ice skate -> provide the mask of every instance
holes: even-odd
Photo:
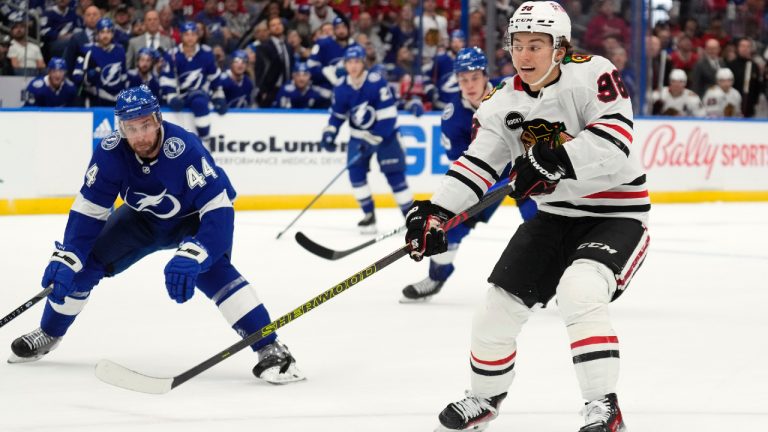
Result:
[[[506,392],[490,398],[479,398],[473,395],[468,389],[465,393],[466,397],[463,400],[449,404],[439,415],[440,426],[435,431],[453,431],[457,430],[468,431],[479,431],[483,430],[487,427],[488,423],[497,417],[500,404],[506,396]]]
[[[400,303],[407,303],[428,301],[429,299],[440,291],[445,282],[446,281],[436,281],[428,277],[420,281],[409,285],[402,290],[403,297],[400,299]]]
[[[600,399],[594,400],[587,403],[582,410],[585,420],[585,425],[578,432],[625,432],[626,430],[618,403],[616,395],[612,393]]]
[[[276,341],[263,347],[257,351],[259,360],[257,364],[253,369],[253,374],[258,378],[273,384],[284,384],[299,381],[306,379],[304,375],[296,366],[296,362],[286,346],[279,341]]]
[[[63,337],[53,337],[44,332],[41,328],[37,329],[14,340],[11,345],[12,353],[6,362],[11,363],[19,363],[30,362],[38,360],[56,348]]]
[[[366,213],[363,219],[358,222],[358,227],[361,234],[375,234],[377,231],[375,214],[372,212],[370,213]]]

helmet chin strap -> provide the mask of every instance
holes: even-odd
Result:
[[[545,74],[539,79],[535,82],[528,85],[532,86],[536,86],[541,84],[550,74],[555,67],[556,66],[562,61],[560,60],[556,60],[556,56],[558,51],[558,49],[556,46],[553,51],[551,63]]]

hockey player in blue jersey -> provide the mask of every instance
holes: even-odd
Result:
[[[439,109],[443,109],[450,101],[454,95],[460,92],[459,86],[454,71],[454,63],[457,55],[465,46],[465,33],[461,30],[454,30],[451,34],[449,50],[442,54],[436,56],[433,62],[431,73],[431,80],[437,88],[435,94],[437,97],[433,103],[433,107]]]
[[[136,87],[142,85],[149,87],[155,97],[160,98],[160,91],[159,78],[156,73],[155,68],[156,63],[159,59],[159,53],[151,47],[144,47],[138,50],[136,60],[136,68],[132,69],[128,71],[128,87]]]
[[[24,106],[51,107],[60,107],[73,106],[75,102],[77,90],[75,86],[70,80],[66,78],[67,69],[67,65],[64,59],[59,57],[52,57],[48,64],[48,73],[31,81],[27,86],[26,90]]]
[[[413,199],[412,194],[408,187],[405,175],[406,166],[404,152],[399,141],[396,102],[385,80],[378,73],[369,73],[365,68],[365,49],[358,45],[353,45],[346,50],[344,64],[347,74],[343,80],[334,88],[332,108],[328,126],[324,129],[321,141],[322,147],[329,151],[336,151],[335,138],[342,124],[349,118],[351,136],[348,147],[347,158],[350,162],[361,156],[348,170],[355,197],[358,201],[365,215],[358,225],[362,233],[376,233],[376,221],[371,190],[366,180],[371,158],[375,153],[381,170],[384,174],[393,192],[395,200],[403,213],[407,211]]]
[[[219,114],[225,114],[227,107],[226,101],[220,83],[220,71],[216,63],[212,50],[208,45],[198,44],[199,38],[196,22],[186,22],[181,27],[182,43],[173,50],[168,56],[160,78],[161,91],[164,96],[169,107],[175,111],[181,111],[185,106],[193,112],[198,135],[203,140],[207,139],[210,133],[210,106],[211,102]]]
[[[247,52],[243,50],[237,50],[232,53],[232,59],[230,69],[221,74],[221,85],[228,108],[249,108],[253,106],[254,100],[254,86],[252,81],[246,73],[249,61]]]
[[[343,19],[336,17],[333,21],[334,37],[329,37],[319,38],[311,50],[310,58],[307,61],[312,75],[312,79],[315,84],[327,89],[331,89],[343,79],[343,62],[346,49],[350,46],[355,45],[354,41],[350,38],[348,26]]]
[[[164,269],[166,289],[172,300],[182,303],[192,298],[196,287],[214,302],[226,320],[239,335],[244,336],[255,332],[270,322],[269,314],[251,286],[230,262],[233,238],[234,212],[232,202],[235,192],[225,172],[218,167],[197,136],[176,125],[162,120],[158,101],[146,86],[127,89],[119,95],[115,109],[119,129],[107,137],[95,149],[84,178],[84,183],[72,206],[62,242],[58,242],[43,275],[42,285],[54,287],[45,307],[39,328],[16,339],[12,344],[10,363],[30,362],[41,358],[59,345],[63,337],[87,302],[92,290],[102,278],[117,275],[150,253],[164,249],[177,249]],[[252,346],[259,356],[253,371],[255,376],[271,383],[285,383],[304,379],[288,349],[272,334]],[[119,195],[125,204],[112,212],[111,207]]]
[[[291,82],[284,84],[278,92],[274,103],[274,107],[289,109],[324,109],[330,107],[332,94],[332,91],[319,86],[313,85],[309,68],[306,62],[299,62],[295,66]]]
[[[453,70],[457,78],[460,92],[454,93],[443,110],[441,122],[441,142],[449,159],[453,162],[463,155],[472,141],[473,116],[482,101],[492,90],[487,71],[487,59],[483,51],[476,47],[461,49],[457,54]],[[467,236],[478,222],[487,222],[501,203],[500,201],[477,216],[447,232],[448,250],[444,253],[431,256],[428,276],[423,280],[407,286],[402,290],[402,303],[425,301],[438,293],[455,269],[453,263],[462,239]],[[523,220],[530,220],[536,214],[536,203],[529,198],[518,203]],[[508,175],[508,168],[500,178],[506,179]]]
[[[84,46],[72,75],[72,79],[75,85],[83,87],[86,93],[88,106],[113,106],[119,93],[127,87],[126,53],[122,45],[113,42],[115,27],[111,19],[103,18],[96,23],[96,41]]]

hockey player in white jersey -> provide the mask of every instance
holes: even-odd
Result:
[[[663,88],[659,91],[654,91],[652,95],[653,107],[653,114],[672,116],[697,117],[704,117],[705,113],[703,105],[699,96],[691,90],[686,88],[687,80],[687,75],[682,69],[674,69],[670,72],[669,79],[669,86]]]
[[[740,94],[733,88],[734,76],[732,71],[727,68],[722,68],[717,71],[716,75],[717,85],[713,86],[706,91],[703,100],[704,107],[707,117],[742,117],[741,107],[742,99]]]
[[[475,114],[475,137],[464,156],[455,161],[430,201],[415,201],[407,216],[406,240],[411,246],[410,257],[416,260],[446,251],[447,243],[441,224],[480,199],[510,161],[514,161],[510,176],[516,199],[532,197],[540,208],[536,216],[520,225],[489,276],[489,289],[473,320],[470,357],[471,387],[464,399],[450,404],[439,414],[440,427],[449,430],[480,430],[496,417],[514,377],[518,335],[535,308],[547,304],[554,296],[570,340],[571,355],[583,399],[584,424],[579,432],[613,432],[626,431],[616,394],[619,366],[619,344],[608,314],[608,305],[622,294],[645,257],[649,242],[646,225],[650,203],[637,145],[633,143],[632,109],[629,96],[614,65],[603,57],[570,55],[570,19],[562,7],[553,1],[523,2],[510,20],[508,29],[512,61],[519,74],[507,80],[486,99]]]

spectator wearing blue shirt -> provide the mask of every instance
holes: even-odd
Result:
[[[48,64],[48,73],[33,80],[29,83],[26,89],[24,106],[49,107],[57,107],[74,106],[75,99],[77,90],[75,86],[70,80],[66,78],[67,69],[67,65],[64,59],[59,57],[53,57]]]

